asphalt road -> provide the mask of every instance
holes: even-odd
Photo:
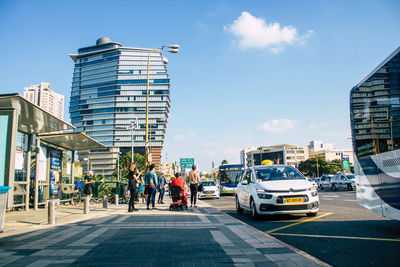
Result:
[[[400,266],[400,221],[391,220],[383,218],[358,205],[355,192],[339,191],[319,191],[320,201],[320,211],[317,217],[310,217],[294,215],[272,216],[267,216],[258,221],[253,221],[249,214],[238,214],[235,210],[234,196],[224,196],[219,199],[210,199],[204,200],[209,204],[258,229],[319,259],[334,266]]]

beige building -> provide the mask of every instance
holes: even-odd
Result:
[[[174,177],[175,173],[178,172],[178,168],[179,166],[178,162],[162,162],[161,165],[161,172],[163,172],[165,177],[167,178],[170,177]]]
[[[56,93],[50,89],[50,83],[42,82],[38,85],[34,85],[24,88],[24,98],[28,100],[28,101],[37,105],[54,116],[62,120],[63,120],[64,110],[64,96],[60,94]]]
[[[349,162],[353,164],[354,164],[354,160],[353,151],[352,149],[335,149],[333,145],[334,144],[325,143],[321,141],[317,140],[314,140],[309,142],[311,143],[308,145],[309,153],[309,157],[311,158],[317,156],[323,157],[327,162],[334,160],[341,160],[343,155],[344,156],[348,156],[349,158]]]
[[[290,165],[296,167],[302,161],[306,160],[308,157],[308,151],[307,147],[301,147],[294,144],[281,144],[283,145],[267,146],[253,147],[245,149],[241,151],[241,163],[246,166],[260,165],[262,161],[266,160],[270,160],[277,164],[283,164]]]

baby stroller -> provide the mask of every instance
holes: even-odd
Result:
[[[182,190],[183,189],[179,186],[171,186],[171,194],[172,202],[169,207],[169,209],[170,211],[175,210],[175,211],[180,210],[184,211],[184,208],[188,209],[187,204],[188,203],[184,203],[184,198]]]

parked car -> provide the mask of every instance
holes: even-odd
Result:
[[[308,178],[307,176],[307,178],[313,185],[317,190],[318,188],[318,183],[320,178]]]
[[[318,192],[311,182],[307,179],[296,169],[287,165],[271,165],[267,166],[253,166],[245,170],[238,184],[236,195],[236,209],[239,214],[245,210],[250,211],[252,218],[257,219],[260,215],[279,214],[295,214],[304,213],[308,216],[316,216],[319,210],[319,201]]]
[[[330,183],[331,178],[335,175],[327,174],[326,174],[321,176],[319,181],[318,184],[318,188],[321,190],[328,189],[326,188],[331,188],[331,181]]]
[[[218,187],[213,180],[201,180],[200,184],[199,185],[201,191],[198,192],[198,198],[220,198],[220,191]]]
[[[338,189],[346,189],[349,191],[350,191],[357,188],[356,187],[355,178],[353,174],[350,174],[338,173],[332,177],[331,182],[331,186],[332,190],[336,191]]]

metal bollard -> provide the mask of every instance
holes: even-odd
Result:
[[[117,193],[114,197],[115,199],[115,205],[118,206],[119,204],[119,197]]]
[[[107,202],[107,197],[105,194],[103,197],[103,208],[107,208],[107,204],[108,200]]]
[[[90,199],[89,197],[85,197],[84,200],[84,214],[89,214],[90,210]]]
[[[48,207],[48,224],[51,225],[55,225],[56,223],[56,211],[57,201],[55,200],[49,200]]]

